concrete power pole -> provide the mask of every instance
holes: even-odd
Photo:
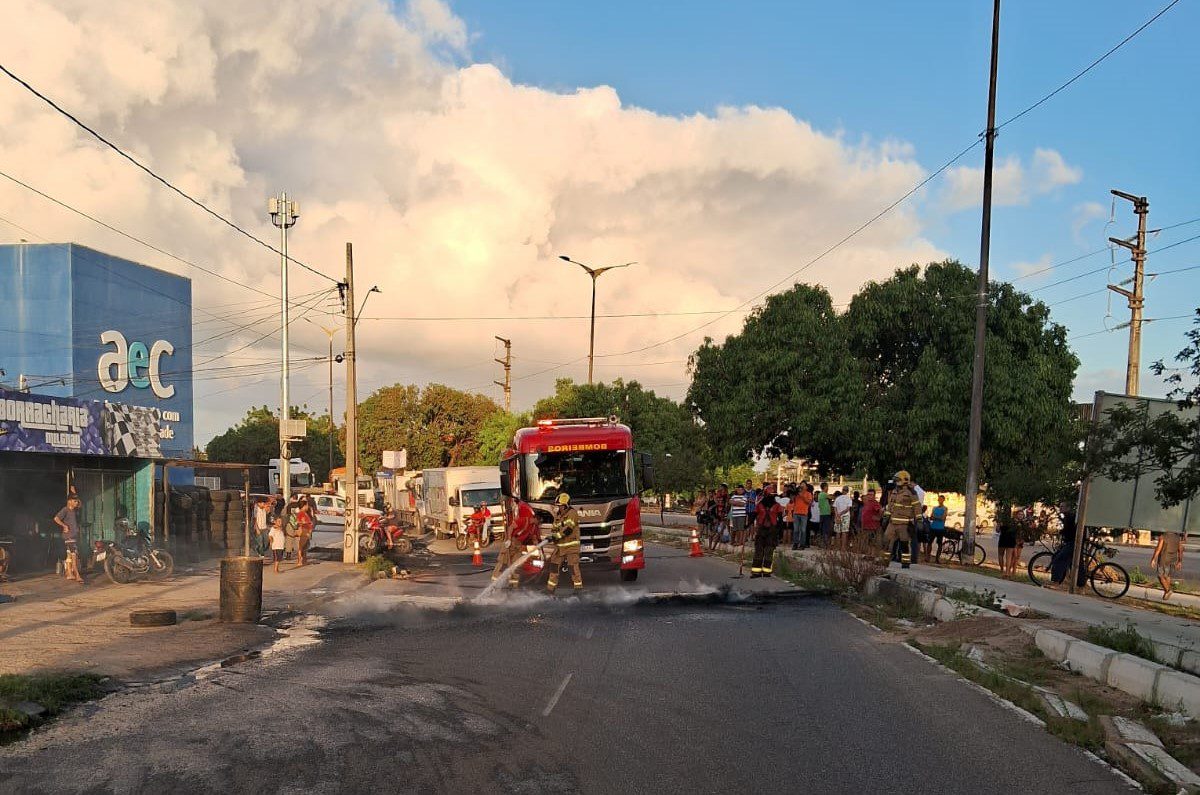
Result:
[[[1125,393],[1129,395],[1137,395],[1140,387],[1140,350],[1144,303],[1143,292],[1146,251],[1145,238],[1149,203],[1146,197],[1138,197],[1115,189],[1110,191],[1113,195],[1131,202],[1138,217],[1138,230],[1135,243],[1116,238],[1109,238],[1110,242],[1127,249],[1131,252],[1135,268],[1132,292],[1117,285],[1108,285],[1108,289],[1126,297],[1131,314]]]
[[[511,353],[512,345],[511,340],[497,336],[494,338],[504,344],[506,353],[504,359],[495,359],[493,360],[502,365],[504,370],[504,382],[494,381],[495,384],[502,387],[504,396],[504,408],[506,412],[511,412]]]
[[[291,435],[289,426],[290,414],[289,382],[290,378],[289,353],[289,301],[288,278],[288,229],[295,224],[299,215],[298,204],[287,199],[286,191],[279,196],[268,199],[268,211],[273,224],[279,228],[281,233],[281,385],[280,419],[279,426],[280,464],[279,470],[280,486],[284,500],[289,501],[291,495],[290,472],[290,447]]]
[[[343,559],[344,563],[357,564],[359,560],[358,490],[357,483],[358,461],[356,374],[355,315],[352,243],[346,242],[346,276],[344,286],[344,301],[346,332],[346,428],[346,498],[347,504]]]
[[[985,134],[985,155],[980,254],[973,365],[973,373],[968,445],[968,464],[965,493],[964,530],[962,545],[967,556],[973,556],[975,535],[981,449],[986,330],[988,301],[988,282],[994,153],[994,145],[997,131],[995,126],[1000,10],[1000,0],[994,0],[987,123]]]

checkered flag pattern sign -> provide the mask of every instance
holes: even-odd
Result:
[[[105,402],[105,441],[111,455],[150,458],[162,457],[159,432],[158,411],[153,408],[110,403]]]

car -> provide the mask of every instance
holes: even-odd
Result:
[[[316,524],[310,546],[315,549],[340,549],[343,545],[343,541],[346,504],[345,498],[337,495],[322,494],[311,497],[314,503]],[[373,508],[359,506],[358,511],[360,519],[372,516],[381,516],[381,512]]]

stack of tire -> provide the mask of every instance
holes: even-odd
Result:
[[[244,549],[245,533],[245,514],[240,492],[233,490],[218,490],[210,492],[211,512],[209,520],[214,542],[220,549],[234,553]]]

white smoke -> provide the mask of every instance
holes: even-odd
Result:
[[[562,253],[592,264],[639,263],[600,280],[599,313],[692,312],[731,308],[782,278],[919,181],[924,173],[908,145],[854,140],[819,131],[781,109],[748,106],[677,118],[623,105],[615,90],[603,85],[559,93],[514,83],[492,64],[470,62],[470,31],[440,0],[416,0],[399,11],[385,0],[293,0],[286,15],[270,4],[51,0],[10,0],[0,32],[3,62],[207,204],[269,240],[277,239],[265,211],[266,197],[286,188],[303,213],[291,237],[292,254],[340,279],[346,241],[354,241],[359,289],[380,285],[363,315],[581,315],[587,312],[590,285],[584,275],[556,258]],[[106,220],[247,285],[276,292],[278,258],[174,197],[8,80],[0,81],[0,168]],[[408,322],[367,319],[360,327],[360,398],[382,383],[435,380],[495,394],[494,334],[513,338],[516,405],[550,392],[555,376],[585,374],[582,364],[522,378],[587,353],[587,321]],[[885,276],[895,267],[940,256],[905,205],[799,277],[824,284],[842,301],[866,278]],[[185,268],[0,180],[0,215],[51,241],[73,240],[181,273]],[[719,337],[739,327],[740,312],[678,341],[636,355],[599,359],[599,378],[636,378],[676,397],[684,391],[684,360],[706,333]],[[255,403],[276,404],[277,386],[271,375],[196,381],[197,441],[202,444]],[[597,352],[622,352],[687,331],[712,315],[599,320]],[[210,308],[260,297],[194,271],[195,304]],[[324,407],[324,366],[297,373],[292,397]],[[298,358],[324,354],[325,334],[301,321],[292,328]],[[268,324],[202,346],[201,356],[234,350],[270,328]],[[268,339],[221,364],[270,361],[277,343]],[[295,268],[293,295],[330,285]],[[228,327],[196,312],[198,341]],[[29,235],[0,223],[0,239],[12,241]]]

